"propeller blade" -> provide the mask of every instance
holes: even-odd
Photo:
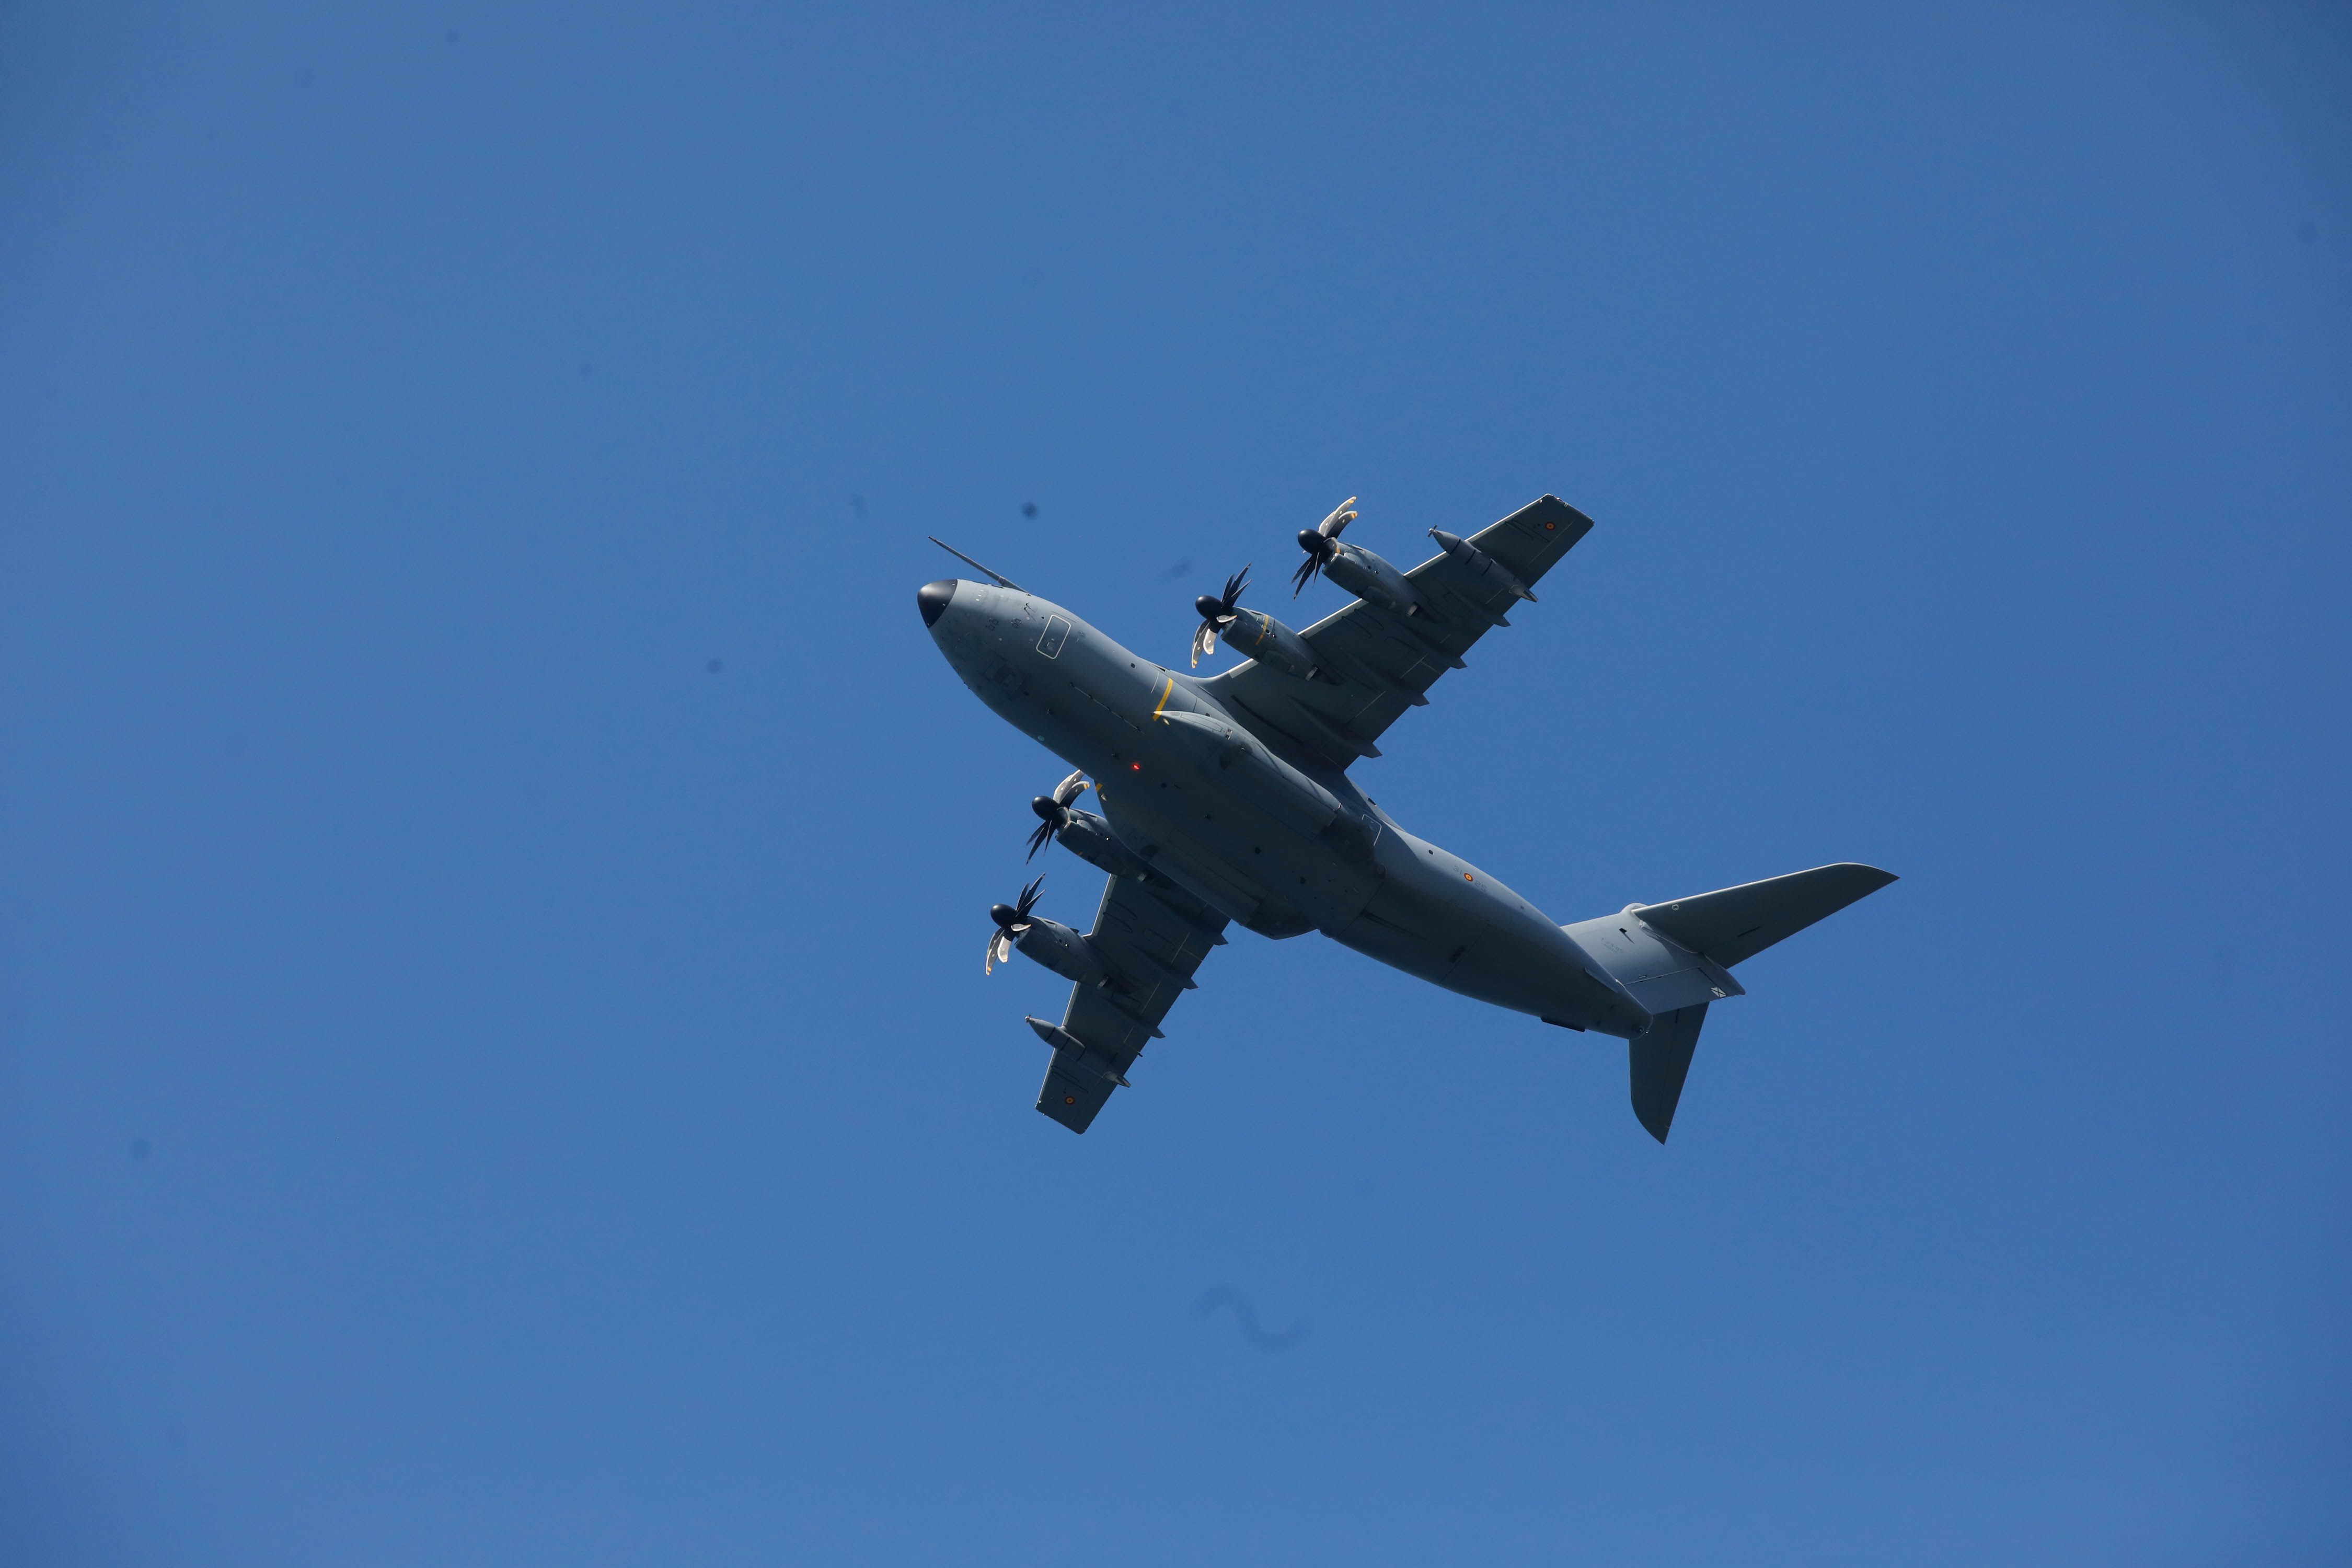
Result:
[[[1192,668],[1197,668],[1201,657],[1212,652],[1219,634],[1236,621],[1238,598],[1246,586],[1250,566],[1245,565],[1242,571],[1228,577],[1221,595],[1199,595],[1194,602],[1195,610],[1202,617],[1202,624],[1194,635],[1192,647]]]
[[[1077,770],[1055,784],[1050,796],[1033,797],[1030,809],[1040,818],[1040,826],[1030,835],[1025,859],[1033,860],[1036,853],[1068,826],[1070,805],[1090,786],[1083,770]]]
[[[1356,504],[1358,498],[1350,497],[1344,501],[1318,526],[1317,531],[1328,539],[1335,539],[1359,514],[1351,510]]]
[[[1322,564],[1322,557],[1317,553],[1309,553],[1307,557],[1300,565],[1293,576],[1294,598],[1297,597],[1308,581],[1312,580],[1319,572]]]
[[[1037,898],[1045,879],[1042,875],[1024,889],[1014,906],[994,905],[990,912],[996,928],[990,937],[984,965],[984,974],[992,974],[996,963],[1007,960],[1013,950],[1014,936],[1032,928],[1027,917]]]

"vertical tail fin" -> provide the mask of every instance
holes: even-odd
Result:
[[[1702,1003],[1657,1016],[1648,1030],[1628,1041],[1632,1104],[1637,1119],[1657,1142],[1664,1144],[1709,1004]]]

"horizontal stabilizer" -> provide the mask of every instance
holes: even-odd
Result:
[[[1840,863],[1657,904],[1634,907],[1630,912],[1670,940],[1725,967],[1736,964],[1897,879],[1894,874],[1864,864]]]

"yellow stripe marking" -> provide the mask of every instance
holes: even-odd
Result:
[[[1155,707],[1152,717],[1156,720],[1160,719],[1167,702],[1172,695],[1173,679],[1171,674],[1169,679],[1167,688],[1159,702]]]

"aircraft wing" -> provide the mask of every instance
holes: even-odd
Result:
[[[1077,1132],[1084,1132],[1158,1028],[1212,946],[1222,944],[1226,920],[1157,874],[1146,881],[1110,876],[1088,941],[1122,984],[1109,989],[1083,983],[1076,984],[1056,1040],[1039,1030],[1056,1047],[1035,1109]]]
[[[1335,684],[1302,679],[1256,661],[1248,662],[1206,682],[1220,703],[1278,749],[1285,742],[1342,769],[1360,756],[1379,756],[1376,740],[1406,708],[1425,704],[1427,690],[1447,668],[1462,667],[1464,654],[1522,599],[1476,569],[1443,552],[1406,573],[1434,614],[1407,617],[1365,601],[1354,601],[1301,633]],[[1548,495],[1469,537],[1469,542],[1527,586],[1534,585],[1593,526],[1591,520],[1556,497]]]

